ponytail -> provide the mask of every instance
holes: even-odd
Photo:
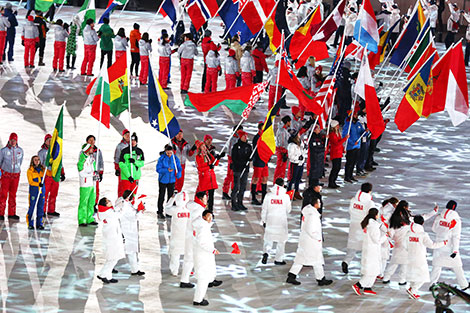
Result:
[[[361,221],[361,225],[362,229],[364,229],[368,226],[370,218],[375,220],[379,212],[378,213],[378,209],[374,208],[371,208],[368,213],[366,217]]]

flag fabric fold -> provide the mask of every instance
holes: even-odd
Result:
[[[187,12],[192,22],[197,31],[211,18],[215,16],[219,8],[216,0],[189,0],[186,5]]]
[[[110,0],[110,1],[108,4],[108,5],[103,13],[100,18],[98,23],[103,23],[103,18],[110,18],[111,13],[113,13],[116,7],[120,6],[125,5],[128,0]]]
[[[108,68],[108,72],[110,92],[110,112],[115,116],[117,116],[124,111],[128,109],[129,105],[129,95],[127,67],[127,58],[125,54],[119,58]]]
[[[230,36],[238,35],[240,39],[240,43],[242,45],[248,41],[256,36],[256,33],[252,33],[250,29],[245,22],[242,16],[238,16],[239,9],[239,2],[234,3],[232,0],[226,0],[218,13],[224,23],[226,28],[225,32],[229,30]]]
[[[63,107],[62,107],[56,122],[55,127],[50,143],[49,149],[46,156],[45,165],[46,168],[51,167],[51,175],[55,182],[59,182],[60,180],[62,168],[63,144]]]
[[[451,119],[453,126],[457,126],[467,120],[469,115],[469,109],[468,90],[465,66],[463,52],[462,43],[461,41],[453,47],[449,71],[447,90],[446,97],[445,108]]]
[[[85,0],[78,13],[77,14],[81,22],[81,29],[83,29],[86,25],[86,21],[91,18],[94,21],[96,21],[96,17],[95,0]]]
[[[106,66],[103,66],[101,70],[100,77],[96,81],[96,90],[92,105],[91,111],[91,115],[105,126],[110,129],[110,90],[108,72]]]
[[[268,163],[271,156],[275,153],[276,145],[275,138],[275,134],[273,126],[273,122],[282,105],[283,101],[278,101],[269,111],[264,122],[261,135],[257,142],[257,148],[259,157],[263,162]]]
[[[276,8],[274,12],[268,19],[264,27],[269,38],[270,42],[270,48],[274,54],[282,42],[282,32],[285,38],[289,37],[290,33],[289,27],[286,18],[286,7],[284,1],[278,0]]]
[[[367,47],[367,50],[371,51],[374,53],[378,53],[379,36],[375,14],[371,5],[370,0],[363,0],[361,8],[358,15],[354,30],[354,37],[363,47]]]
[[[159,12],[161,14],[165,17],[169,18],[172,22],[172,26],[174,26],[177,22],[178,15],[179,9],[179,4],[178,0],[163,0],[163,3]]]

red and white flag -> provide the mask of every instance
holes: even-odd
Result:
[[[364,57],[361,66],[356,83],[354,91],[359,96],[365,101],[366,105],[367,127],[370,131],[372,135],[370,139],[376,139],[382,134],[385,129],[385,122],[384,122],[379,102],[377,96],[373,80],[371,75],[369,63],[367,57]]]
[[[250,114],[252,109],[257,102],[260,98],[269,83],[269,81],[264,81],[266,82],[259,83],[254,86],[253,90],[248,103],[247,106],[242,113],[242,117],[245,119],[248,119],[249,115]]]
[[[334,87],[336,79],[332,75],[328,75],[322,85],[320,89],[316,95],[314,100],[318,105],[322,107],[322,114],[320,114],[318,122],[321,129],[325,128],[327,126],[328,116],[329,111],[332,104],[332,100],[334,99]]]
[[[344,14],[346,2],[345,0],[341,0],[329,16],[325,19],[323,23],[313,37],[313,41],[320,41],[327,42],[331,36],[337,29],[340,26],[343,14]]]
[[[449,115],[454,126],[457,126],[464,122],[469,117],[469,109],[468,90],[465,66],[462,46],[462,42],[460,42],[452,48],[452,52],[448,80],[446,96],[445,108]]]

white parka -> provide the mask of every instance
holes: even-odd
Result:
[[[362,254],[361,263],[361,274],[365,276],[377,276],[381,273],[382,267],[382,260],[380,251],[382,243],[386,240],[385,233],[380,229],[381,223],[371,218],[368,225],[365,230],[363,230]]]
[[[348,238],[347,248],[357,250],[357,251],[362,249],[363,231],[360,224],[365,217],[368,213],[370,208],[378,207],[372,200],[372,193],[365,193],[359,190],[356,194],[351,200],[349,209],[350,217],[350,225],[349,229]]]
[[[288,156],[290,163],[297,164],[295,165],[301,166],[304,164],[307,159],[308,155],[308,152],[302,140],[301,143],[302,144],[298,145],[296,143],[292,142],[288,144]]]
[[[128,40],[126,37],[122,37],[118,35],[114,38],[114,46],[116,51],[126,51],[128,46]]]
[[[190,218],[188,222],[188,224],[186,228],[186,236],[184,254],[190,258],[193,256],[193,229],[192,222],[199,217],[202,217],[202,214],[205,209],[205,207],[198,203],[194,201],[190,201],[186,204],[186,208],[189,210],[190,214]]]
[[[184,254],[185,250],[186,235],[188,226],[190,229],[190,212],[187,208],[186,205],[189,199],[188,195],[183,191],[173,196],[175,197],[170,198],[165,206],[165,213],[172,216],[171,225],[171,234],[169,246],[169,254]],[[172,204],[176,203],[176,205]]]
[[[137,253],[139,252],[139,237],[138,220],[141,214],[136,209],[132,204],[132,203],[120,197],[116,202],[115,208],[121,211],[120,223],[122,232],[124,236],[124,246],[126,254]]]
[[[323,265],[324,261],[322,249],[322,227],[320,217],[321,216],[317,209],[311,205],[307,205],[302,210],[302,219],[301,230],[299,238],[299,242],[294,262],[299,264],[311,266],[318,265]]]
[[[211,230],[212,223],[205,221],[202,217],[198,217],[192,222],[193,230],[193,237],[194,259],[195,272],[197,280],[206,280],[210,282],[214,280],[216,276],[215,250],[214,241]]]
[[[444,246],[444,241],[438,242],[433,242],[425,231],[422,225],[412,223],[406,237],[405,244],[407,248],[409,261],[407,268],[407,281],[414,282],[430,282],[430,277],[426,256],[427,252],[425,248],[436,249]]]
[[[381,221],[384,228],[382,228],[388,231],[389,227],[389,221],[392,214],[395,208],[390,202],[383,207],[380,208],[379,212]],[[383,260],[388,260],[390,257],[390,242],[391,238],[387,238],[387,239],[382,245],[381,255]]]
[[[439,214],[436,218],[433,224],[432,229],[436,236],[436,242],[448,240],[447,245],[438,249],[434,250],[432,265],[436,266],[453,268],[454,267],[461,267],[462,263],[459,250],[461,231],[461,220],[459,215],[456,211],[447,209]],[[450,256],[453,252],[457,252],[455,258],[451,258]]]
[[[255,71],[255,67],[254,60],[250,52],[245,50],[240,61],[240,64],[241,72],[249,73],[253,73]]]
[[[261,216],[261,223],[266,225],[264,239],[266,241],[285,242],[288,238],[288,215],[291,211],[291,201],[289,195],[286,194],[286,189],[278,185],[274,185],[266,196],[263,202]]]
[[[98,217],[102,224],[103,247],[106,260],[117,260],[121,259],[125,257],[124,246],[121,228],[119,220],[120,218],[120,213],[116,211],[111,207],[106,210],[107,211],[102,212],[99,210],[103,207],[99,206]]]

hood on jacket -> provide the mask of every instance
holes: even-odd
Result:
[[[187,204],[189,200],[189,197],[186,192],[182,191],[175,195],[175,202],[177,206],[183,206]]]
[[[279,195],[286,194],[286,188],[283,187],[275,184],[270,190],[272,194]]]
[[[415,234],[423,233],[424,231],[424,227],[422,225],[414,223],[411,223],[410,226],[410,231]]]

